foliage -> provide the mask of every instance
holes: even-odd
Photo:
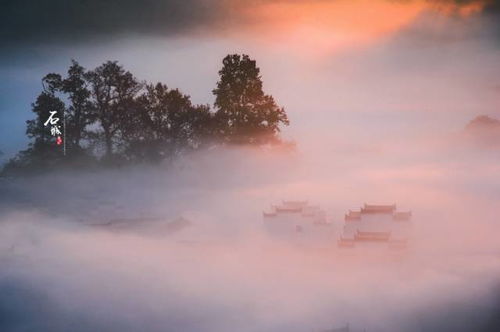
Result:
[[[215,105],[217,109],[216,116],[219,134],[226,142],[247,144],[266,143],[277,139],[280,124],[288,125],[289,121],[283,108],[276,104],[273,97],[264,93],[262,80],[260,76],[260,69],[256,66],[256,62],[247,55],[234,54],[226,56],[223,60],[223,68],[219,71],[220,79],[217,83],[217,88],[212,91],[216,97]]]
[[[216,144],[265,144],[278,141],[279,125],[289,125],[285,110],[276,104],[273,97],[263,92],[260,71],[255,62],[247,56],[234,54],[224,58],[219,80],[213,93],[216,97],[213,112],[208,105],[194,105],[189,96],[176,89],[170,89],[163,83],[150,84],[138,81],[133,74],[114,61],[108,61],[92,70],[87,70],[73,59],[65,77],[55,73],[47,74],[42,80],[43,90],[32,105],[35,118],[28,121],[26,134],[31,140],[29,147],[7,163],[3,170],[3,174],[24,171],[43,170],[58,166],[73,167],[77,165],[119,164],[135,162],[158,162],[174,158],[187,151],[199,149]],[[46,125],[47,120],[54,111],[64,129],[65,155],[61,146],[56,145],[56,139]]]

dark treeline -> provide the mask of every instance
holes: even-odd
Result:
[[[284,108],[278,106],[272,96],[264,94],[259,69],[254,61],[246,55],[235,54],[224,57],[216,88],[212,91],[216,99],[212,110],[209,105],[196,105],[191,102],[190,97],[161,83],[152,84],[140,81],[115,61],[108,61],[92,70],[87,70],[73,60],[65,76],[53,73],[46,75],[42,80],[43,90],[31,106],[36,118],[27,122],[27,134],[31,141],[29,147],[7,163],[3,171],[9,173],[49,169],[61,165],[119,165],[142,162],[158,162],[175,157],[184,152],[219,144],[270,144],[279,143],[280,126],[289,124]],[[57,136],[52,133],[46,123],[54,110],[60,120],[61,134],[65,140],[65,155],[63,155],[63,144],[57,145]]]

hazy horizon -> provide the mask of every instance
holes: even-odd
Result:
[[[72,58],[89,70],[108,60],[116,60],[142,81],[162,82],[189,95],[195,104],[211,104],[223,58],[228,54],[248,54],[260,67],[264,88],[288,114],[290,125],[282,128],[281,139],[295,143],[295,148],[224,145],[186,153],[170,162],[84,169],[57,168],[27,176],[0,178],[0,331],[324,331],[349,325],[351,332],[494,331],[500,326],[500,203],[500,66],[499,5],[497,1],[283,0],[232,1],[228,0],[68,2],[58,1],[7,1],[0,15],[0,147],[2,163],[28,147],[25,121],[34,117],[30,105],[41,91],[41,77],[51,72],[65,74]],[[342,250],[336,246],[344,225],[344,214],[365,204],[396,204],[401,211],[412,210],[413,235],[408,250]],[[306,200],[326,211],[329,232],[325,242],[274,236],[267,231],[261,213],[284,200]],[[170,222],[188,219],[188,227],[172,230]]]
[[[17,42],[7,41],[0,65],[2,74],[0,110],[2,129],[0,150],[10,157],[28,144],[24,134],[25,120],[32,118],[30,105],[41,90],[41,77],[50,72],[64,73],[72,58],[91,70],[105,60],[117,60],[141,80],[160,81],[191,96],[195,103],[213,104],[214,98],[211,92],[215,85],[223,56],[230,53],[248,53],[261,69],[265,90],[276,98],[279,104],[284,106],[291,120],[291,126],[285,129],[284,136],[299,143],[310,139],[311,128],[320,135],[329,135],[332,131],[341,133],[353,141],[378,138],[382,127],[384,137],[391,133],[390,139],[401,136],[449,133],[459,131],[477,115],[488,115],[498,118],[498,69],[495,65],[499,52],[495,21],[480,10],[482,1],[472,2],[464,7],[443,2],[439,5],[417,0],[401,3],[382,0],[373,2],[340,0],[333,2],[316,1],[307,5],[300,2],[257,2],[249,7],[237,2],[233,5],[220,0],[214,8],[228,10],[234,18],[217,19],[207,14],[207,22],[195,20],[196,15],[204,16],[210,7],[193,1],[194,7],[186,13],[185,23],[177,23],[182,29],[166,30],[163,36],[160,27],[145,31],[115,27],[83,35],[71,40],[56,33],[50,38],[41,33],[28,39],[18,38]],[[361,14],[362,24],[350,18]]]

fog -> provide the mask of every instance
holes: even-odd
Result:
[[[95,172],[60,172],[19,180],[3,180],[2,187],[0,292],[3,329],[18,331],[36,330],[169,331],[308,331],[349,325],[353,331],[486,331],[497,326],[500,263],[498,235],[498,174],[498,156],[493,157],[490,150],[471,151],[468,147],[442,157],[443,148],[428,144],[417,149],[394,146],[391,153],[339,150],[321,155],[266,149],[216,149],[187,156],[171,165],[152,166]],[[364,203],[397,203],[399,208],[413,210],[414,238],[409,249],[403,252],[373,251],[341,251],[336,245],[345,212]],[[300,243],[274,238],[265,231],[261,211],[284,199],[306,199],[323,207],[334,224],[335,234],[329,243]],[[141,223],[141,217],[173,220],[181,216],[192,222],[188,227],[167,233],[154,232],[155,222]],[[120,218],[137,218],[140,226],[125,227],[117,231],[101,224]]]
[[[466,11],[445,15],[426,10],[427,2],[417,1],[392,24],[364,24],[352,34],[345,32],[353,27],[341,25],[341,32],[351,37],[333,42],[324,35],[340,27],[320,24],[311,30],[320,37],[310,39],[309,20],[319,9],[313,5],[301,20],[273,18],[267,7],[245,12],[246,20],[231,23],[233,28],[165,37],[128,35],[103,42],[37,48],[37,57],[18,64],[0,67],[17,91],[0,104],[15,105],[9,116],[2,114],[2,124],[23,135],[22,123],[28,115],[15,110],[37,94],[34,82],[51,70],[63,72],[69,58],[76,58],[89,69],[108,59],[117,59],[141,79],[160,80],[191,95],[195,103],[211,103],[221,58],[229,52],[249,52],[261,68],[265,91],[273,95],[288,113],[292,124],[281,135],[297,145],[293,150],[276,148],[220,147],[188,154],[170,164],[129,166],[121,169],[54,170],[47,174],[0,179],[0,331],[323,331],[348,324],[352,331],[497,331],[500,327],[500,160],[498,134],[482,137],[481,130],[467,132],[464,128],[471,119],[483,113],[499,119],[498,45],[489,22]],[[413,237],[407,250],[340,250],[337,245],[346,212],[365,203],[392,204],[413,212]],[[261,211],[284,200],[306,200],[323,208],[333,227],[331,241],[319,243],[274,237],[266,231]],[[1,150],[9,153],[16,150],[20,141],[7,129]],[[164,225],[181,219],[189,222],[175,229]],[[347,17],[356,18],[360,8],[355,7]]]

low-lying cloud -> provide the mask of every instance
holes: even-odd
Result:
[[[24,180],[4,179],[2,185],[0,256],[2,267],[0,274],[0,328],[10,331],[36,330],[175,331],[307,331],[348,325],[355,331],[486,331],[498,328],[498,305],[500,262],[498,240],[498,169],[491,167],[492,156],[488,151],[478,154],[465,148],[453,151],[448,146],[414,142],[414,147],[393,145],[390,151],[347,153],[340,150],[331,155],[308,154],[306,150],[289,153],[248,149],[219,149],[191,155],[173,165],[97,172],[69,173],[60,172]],[[341,230],[344,212],[365,202],[395,203],[403,209],[412,209],[414,216],[415,238],[408,252],[365,251],[341,251],[336,248],[336,238]],[[318,244],[279,240],[266,233],[261,217],[262,210],[283,199],[307,199],[322,206],[333,222],[334,234],[329,242]],[[192,225],[171,234],[159,235],[137,230],[149,227],[147,223],[117,232],[104,226],[94,226],[119,218],[161,218],[172,220],[180,216],[190,220]],[[447,149],[449,158],[438,158]],[[464,157],[475,154],[474,162]]]

